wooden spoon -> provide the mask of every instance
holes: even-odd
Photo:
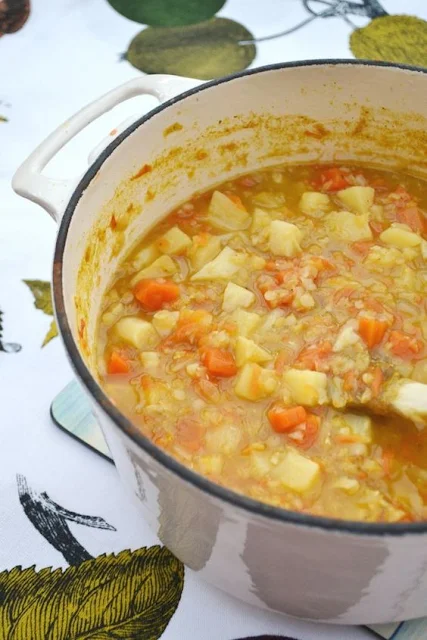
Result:
[[[365,403],[358,401],[350,401],[351,406],[361,410],[368,410],[374,414],[383,415],[398,415],[413,421],[419,428],[423,428],[427,426],[427,384],[425,384],[407,379],[392,379],[385,385],[383,390],[379,396]]]

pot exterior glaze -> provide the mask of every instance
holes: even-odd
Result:
[[[28,179],[28,167],[18,170],[13,188],[41,204],[59,219],[61,203],[68,201],[59,232],[54,263],[54,296],[59,327],[70,359],[93,404],[121,478],[159,538],[176,556],[203,578],[246,602],[290,615],[331,623],[381,623],[427,615],[427,524],[383,524],[353,523],[292,513],[251,500],[220,487],[186,469],[142,436],[110,402],[98,384],[96,369],[96,330],[101,298],[116,268],[140,235],[195,192],[204,190],[231,177],[282,162],[368,162],[413,171],[427,176],[427,75],[420,70],[387,65],[345,61],[317,61],[256,69],[234,77],[206,84],[172,99],[120,133],[93,164],[69,199],[59,184],[61,198],[56,197],[47,181],[36,185],[43,144],[32,156],[31,186]],[[188,89],[190,80],[153,76],[143,85],[161,98],[181,90]],[[113,230],[110,223],[113,215],[120,224]],[[161,96],[155,82],[162,86]]]

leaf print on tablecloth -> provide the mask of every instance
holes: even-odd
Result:
[[[51,285],[49,282],[40,280],[22,280],[30,289],[34,297],[34,306],[48,315],[53,316],[53,307],[51,291]],[[43,341],[42,346],[43,347],[55,337],[58,335],[57,325],[55,320],[52,320],[50,327]]]
[[[0,0],[0,37],[5,34],[9,34],[14,33],[21,29],[27,20],[30,12],[30,0]]]
[[[414,16],[398,15],[390,15],[376,18],[365,27],[355,30],[350,37],[350,46],[353,54],[358,58],[388,61],[423,66],[427,66],[427,21]]]
[[[55,640],[110,639],[132,639],[156,640],[162,635],[180,600],[183,586],[184,566],[164,547],[154,546],[133,551],[126,550],[116,555],[103,555],[64,570],[41,569],[38,573],[33,567],[23,570],[19,567],[0,573],[0,626],[2,637],[10,640],[55,638]]]
[[[112,7],[118,12],[129,19],[139,23],[157,27],[167,27],[180,26],[202,22],[211,18],[222,8],[226,0],[107,0]]]
[[[20,344],[14,343],[7,343],[2,341],[3,333],[3,320],[2,322],[3,313],[0,308],[0,352],[10,353],[14,353],[19,352],[22,348]]]
[[[242,42],[253,41],[253,36],[246,28],[235,21],[223,18],[215,18],[196,25],[167,28],[148,27],[137,35],[130,43],[126,58],[135,67],[148,74],[165,73],[196,78],[203,80],[216,78],[242,70],[249,66],[256,56],[256,48],[254,44],[242,44]]]

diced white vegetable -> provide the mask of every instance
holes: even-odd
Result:
[[[246,337],[250,335],[258,326],[261,320],[261,318],[258,314],[246,311],[242,309],[238,309],[231,315],[231,320],[237,324],[238,331],[239,335]]]
[[[416,423],[427,425],[427,385],[419,382],[415,382],[407,380],[403,380],[398,383],[396,390],[393,389],[388,400],[393,407],[399,414],[412,420]]]
[[[352,186],[338,192],[337,195],[341,202],[352,211],[358,214],[366,214],[372,206],[374,201],[375,191],[372,187],[362,186]]]
[[[133,386],[127,382],[125,383],[105,383],[105,390],[108,396],[116,403],[119,408],[122,408],[128,411],[134,407],[137,403],[138,397]]]
[[[331,205],[329,195],[318,192],[305,192],[301,197],[299,204],[300,210],[307,215],[314,217],[321,217],[325,212],[329,210]]]
[[[240,427],[232,424],[222,424],[215,427],[209,427],[206,432],[205,440],[207,448],[214,453],[221,453],[227,455],[229,455],[237,451],[242,438],[242,431]]]
[[[246,363],[239,373],[234,389],[235,393],[240,397],[251,401],[255,401],[267,397],[273,393],[277,386],[277,378],[274,372],[261,367],[257,364],[253,363]]]
[[[207,455],[198,457],[196,462],[199,470],[202,474],[207,475],[220,475],[222,471],[224,461],[222,456],[219,454],[217,455]]]
[[[214,260],[209,262],[198,272],[192,276],[191,280],[195,281],[217,279],[217,278],[226,279],[230,278],[240,269],[244,262],[244,255],[239,253],[228,247],[225,247]]]
[[[244,229],[250,224],[250,217],[247,211],[237,206],[233,201],[220,191],[214,191],[209,206],[207,220],[213,226],[222,230],[226,230],[230,231]]]
[[[208,235],[206,236],[194,236],[192,246],[188,251],[188,255],[190,259],[191,265],[194,270],[199,270],[207,263],[215,258],[219,253],[221,249],[220,236]]]
[[[392,245],[401,248],[414,247],[420,245],[422,240],[420,236],[412,231],[408,226],[394,223],[391,226],[380,234],[380,240],[386,244]]]
[[[372,442],[372,423],[370,418],[366,415],[350,414],[346,413],[343,417],[344,417],[345,422],[349,425],[352,432],[358,439],[361,443],[368,444]]]
[[[175,328],[179,318],[179,312],[177,311],[160,310],[154,314],[152,319],[152,323],[158,334],[163,337],[168,336]]]
[[[306,457],[291,449],[286,454],[283,460],[274,470],[274,475],[279,478],[282,484],[289,489],[298,493],[303,493],[308,491],[313,488],[320,478],[320,466],[314,461]]]
[[[138,272],[131,280],[131,286],[134,286],[141,280],[149,278],[158,278],[171,276],[177,272],[177,267],[175,262],[168,255],[163,255],[158,258],[150,265]]]
[[[153,351],[145,351],[141,353],[140,352],[139,357],[142,365],[147,372],[153,373],[157,370],[160,364],[160,353]]]
[[[243,366],[246,362],[250,362],[261,363],[266,362],[272,359],[272,355],[267,351],[259,346],[254,341],[239,335],[236,341],[235,351],[236,359],[236,365],[239,367]]]
[[[346,348],[354,345],[360,341],[360,337],[355,331],[353,326],[348,324],[349,325],[344,326],[339,333],[333,346],[333,352],[340,352]]]
[[[283,380],[291,395],[295,403],[307,406],[313,406],[325,404],[328,400],[327,387],[327,377],[325,373],[308,370],[290,369],[283,374]]]
[[[226,287],[223,296],[222,309],[227,312],[231,312],[238,308],[248,308],[255,300],[255,296],[253,292],[232,282],[229,282]]]
[[[302,238],[302,233],[296,225],[280,220],[274,220],[270,223],[269,230],[269,247],[271,252],[276,255],[287,257],[294,257],[301,252],[300,242]]]
[[[259,479],[265,476],[269,473],[271,465],[270,458],[270,453],[263,452],[253,451],[250,456],[250,462],[252,475],[256,478]]]
[[[325,223],[329,233],[343,240],[353,242],[359,241],[372,240],[373,236],[368,221],[368,215],[358,215],[345,211],[341,211],[337,212],[333,212],[325,216]]]
[[[151,347],[158,341],[158,335],[151,323],[138,317],[133,316],[129,316],[120,319],[113,328],[118,337],[127,342],[138,349],[146,349],[147,347]]]
[[[154,243],[140,250],[135,256],[132,262],[132,264],[135,270],[140,270],[153,262],[159,255],[159,251]]]
[[[170,229],[160,238],[158,240],[156,244],[160,252],[164,254],[174,254],[178,255],[183,253],[192,243],[192,239],[177,226],[175,226]]]
[[[251,234],[259,233],[263,230],[267,228],[271,222],[271,217],[267,212],[262,209],[256,208],[252,216],[252,221],[250,229]]]

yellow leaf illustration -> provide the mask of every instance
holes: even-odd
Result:
[[[42,310],[45,314],[53,316],[53,307],[50,282],[39,280],[24,280],[23,282],[29,287],[34,297],[34,305],[37,309]],[[52,339],[58,335],[58,332],[55,320],[52,320],[50,327],[42,343],[42,347],[49,343]]]
[[[350,38],[350,46],[354,55],[359,58],[397,62],[422,66],[427,66],[427,21],[414,16],[398,15],[389,15],[376,18],[366,26],[353,32]]]
[[[38,572],[33,567],[23,570],[19,567],[0,573],[0,637],[10,640],[43,640],[50,638],[57,640],[72,640],[142,638],[146,640],[155,640],[162,635],[180,600],[184,578],[184,566],[164,547],[155,546],[132,551],[127,550],[115,555],[103,555],[63,570],[44,569]]]

